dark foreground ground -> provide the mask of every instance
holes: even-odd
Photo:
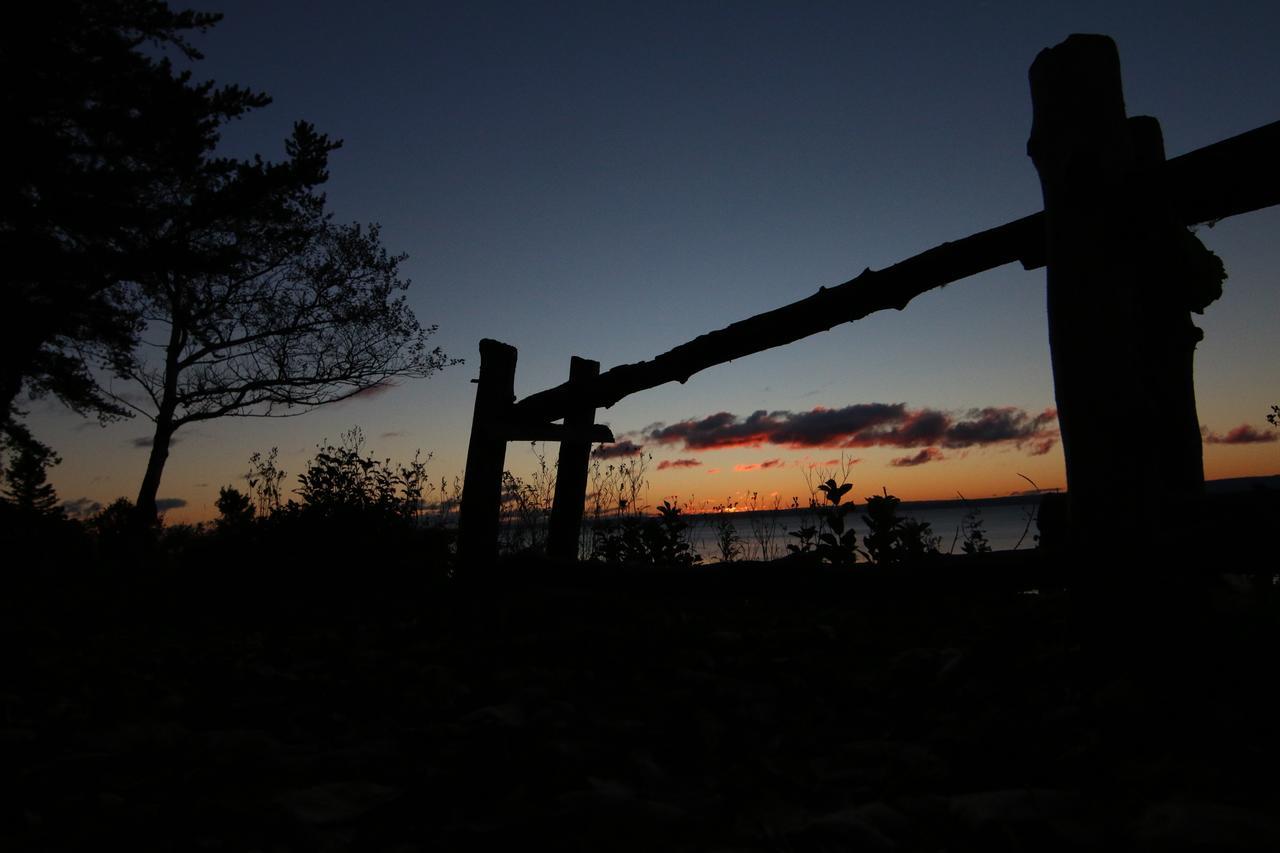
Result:
[[[741,568],[737,576],[548,578],[536,565],[466,584],[347,566],[322,578],[259,571],[181,584],[157,578],[20,585],[3,602],[5,675],[0,691],[2,771],[8,790],[0,807],[0,849],[260,850],[397,851],[482,849],[863,851],[876,850],[1280,849],[1280,704],[1271,698],[1280,644],[1280,601],[1270,584],[1244,592],[1219,583],[1099,609],[1058,588],[1027,595],[1010,583],[969,584],[954,562],[946,569],[875,584],[775,567]]]

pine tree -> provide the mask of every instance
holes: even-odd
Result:
[[[10,439],[9,463],[3,474],[4,485],[3,492],[5,500],[10,503],[21,513],[43,516],[52,516],[60,514],[56,493],[53,486],[47,482],[47,469],[61,463],[61,459],[50,448],[27,436]]]

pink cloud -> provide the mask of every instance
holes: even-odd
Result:
[[[847,448],[880,446],[906,448],[934,446],[955,449],[1008,443],[1019,448],[1030,442],[1033,456],[1048,451],[1044,441],[1058,436],[1056,411],[1050,407],[1036,414],[1013,406],[976,408],[957,413],[931,409],[910,410],[905,404],[865,403],[834,409],[820,407],[804,412],[758,410],[743,418],[726,412],[666,425],[655,425],[644,434],[647,440],[662,444],[680,445],[689,450],[774,445],[797,449],[813,447],[836,447]]]
[[[1261,431],[1248,424],[1242,424],[1230,430],[1226,435],[1220,435],[1206,429],[1204,441],[1210,444],[1224,444],[1229,445],[1267,443],[1276,442],[1280,436],[1274,431]]]
[[[758,463],[736,464],[733,470],[737,472],[744,472],[779,467],[785,464],[779,459],[775,458]]]
[[[937,461],[941,461],[946,458],[938,448],[934,447],[929,447],[923,449],[914,455],[897,458],[891,460],[890,464],[895,467],[912,467]]]

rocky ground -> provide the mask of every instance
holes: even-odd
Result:
[[[265,570],[205,583],[157,577],[18,585],[3,604],[7,676],[0,688],[2,773],[10,784],[0,812],[0,847],[9,850],[101,849],[116,842],[131,850],[394,851],[479,849],[828,851],[905,850],[1280,849],[1279,719],[1272,699],[1280,605],[1270,585],[1243,591],[1218,583],[1181,598],[1133,602],[1123,632],[1065,590],[931,583],[929,577],[869,585],[760,567],[751,581],[684,582],[676,578],[541,578],[530,570],[463,583],[357,570],[264,582]]]

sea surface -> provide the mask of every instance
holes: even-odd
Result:
[[[974,513],[992,550],[1035,549],[1039,530],[1036,522],[1041,500],[1039,494],[978,499],[968,501],[950,500],[903,503],[896,509],[899,516],[927,523],[941,553],[962,553],[966,532],[966,517]],[[680,517],[689,524],[687,534],[693,548],[705,562],[719,562],[723,557],[719,542],[721,525],[731,525],[737,550],[734,559],[747,560],[775,559],[787,555],[787,544],[800,542],[791,534],[806,526],[817,526],[820,510],[745,511],[719,514],[684,514]],[[1275,503],[1260,502],[1263,496],[1280,494],[1280,474],[1207,481],[1206,490],[1211,499],[1227,499],[1247,493],[1258,500],[1257,506],[1269,512]],[[863,537],[868,533],[863,504],[859,505],[845,517],[846,526],[858,531],[858,547],[863,548]],[[589,542],[591,521],[584,519],[584,534]],[[1253,531],[1270,528],[1255,520],[1251,522]],[[512,528],[508,519],[503,525],[509,536]]]
[[[786,544],[800,542],[791,533],[805,526],[817,526],[817,512],[778,511],[770,512],[697,515],[688,516],[690,543],[706,563],[721,560],[721,550],[718,541],[721,524],[732,524],[741,551],[737,559],[762,559],[762,550],[768,549],[767,559],[783,556],[787,553]],[[993,550],[1034,549],[1038,531],[1034,519],[1037,503],[1029,502],[1021,505],[985,505],[976,511],[986,538]],[[962,553],[965,532],[962,525],[969,510],[963,507],[905,506],[899,508],[898,516],[928,523],[942,553]],[[863,512],[856,509],[845,517],[846,529],[851,526],[857,530],[859,547],[868,529]]]

